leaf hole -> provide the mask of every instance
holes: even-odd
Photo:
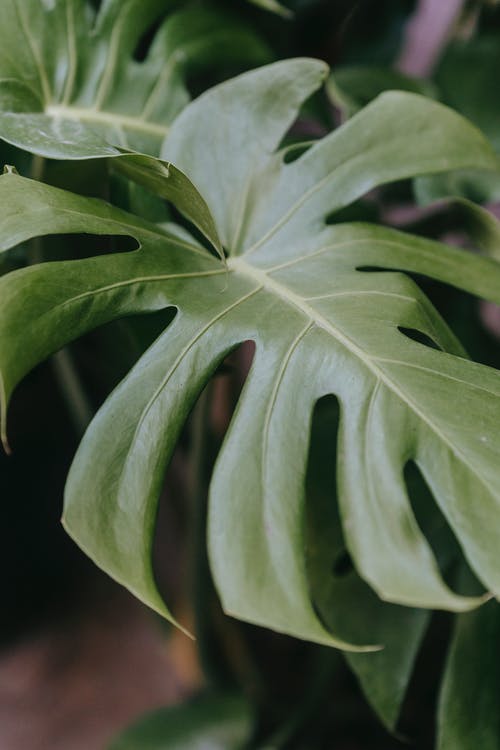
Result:
[[[357,266],[356,269],[357,271],[365,273],[401,273],[400,269],[392,268],[388,268],[376,266],[371,266],[367,265],[365,266]]]
[[[156,35],[159,25],[158,21],[153,22],[141,36],[135,48],[132,56],[135,61],[139,63],[144,62],[147,57],[153,41]]]
[[[283,162],[286,164],[290,164],[296,161],[306,153],[313,144],[312,142],[298,142],[293,144],[290,144],[284,148],[283,153]]]
[[[417,329],[398,326],[398,330],[406,337],[416,342],[432,349],[442,351],[442,349],[430,336],[423,332]]]
[[[332,568],[332,572],[335,577],[341,578],[345,577],[351,573],[354,569],[353,561],[350,555],[347,550],[343,550],[336,558],[333,564]]]
[[[479,595],[484,590],[472,572],[465,558],[459,543],[434,497],[420,468],[414,459],[410,459],[406,464],[404,470],[404,478],[409,498],[416,521],[431,547],[442,577],[446,584],[453,590],[462,595]]]
[[[153,539],[153,565],[155,581],[162,596],[176,616],[183,609],[187,594],[185,577],[179,573],[185,566],[186,546],[193,545],[197,552],[197,579],[202,582],[198,594],[198,605],[201,601],[207,618],[203,637],[210,640],[210,662],[216,661],[225,669],[226,656],[219,639],[214,638],[213,622],[222,617],[222,611],[212,580],[206,549],[206,531],[208,488],[213,467],[255,354],[255,342],[243,341],[222,353],[213,361],[210,371],[205,372],[197,387],[190,393],[186,411],[182,416],[183,424],[178,430],[175,448],[165,468]]]
[[[343,535],[337,500],[336,474],[337,470],[337,444],[340,413],[340,406],[336,396],[329,395],[321,398],[316,403],[312,417],[306,479],[305,529],[306,549],[306,561],[309,584],[314,599],[322,591],[324,581],[334,575],[340,578],[348,575],[352,568],[352,562],[347,551]]]
[[[56,235],[47,235],[42,238],[43,243],[42,262],[53,261],[81,260],[111,254],[131,253],[138,250],[141,246],[136,239],[128,235],[104,235],[82,234],[58,234]]]
[[[325,219],[325,224],[329,226],[345,223],[360,222],[369,222],[378,223],[380,218],[380,210],[378,205],[372,200],[366,197],[339,210],[336,210],[327,215]]]

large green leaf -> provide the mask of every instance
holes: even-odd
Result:
[[[439,750],[497,750],[500,745],[500,716],[499,705],[500,683],[500,606],[494,601],[477,611],[459,616],[447,663],[439,710]]]
[[[218,365],[230,351],[248,338],[256,343],[255,359],[212,477],[209,528],[210,562],[225,610],[236,616],[307,639],[348,648],[346,643],[324,626],[312,603],[304,551],[304,482],[312,411],[317,400],[328,393],[338,396],[341,412],[338,445],[338,490],[343,532],[356,569],[382,598],[398,604],[464,610],[482,601],[457,595],[444,584],[431,549],[412,512],[402,472],[410,459],[417,463],[480,581],[498,595],[500,578],[497,562],[500,481],[497,427],[500,414],[500,374],[468,360],[449,328],[406,272],[427,275],[493,301],[500,301],[500,265],[493,260],[377,226],[347,223],[332,225],[324,219],[377,185],[421,173],[472,166],[496,168],[496,157],[482,135],[452,111],[421,97],[402,93],[385,95],[291,163],[277,149],[301,103],[319,85],[327,70],[321,63],[298,59],[261,69],[215,88],[185,109],[172,126],[163,154],[188,174],[207,202],[228,255],[227,268],[205,251],[97,201],[90,201],[7,174],[0,179],[3,248],[44,232],[128,233],[140,243],[138,251],[72,262],[47,263],[7,275],[0,280],[0,363],[6,400],[18,381],[35,363],[70,340],[112,318],[174,305],[177,317],[131,371],[97,415],[77,452],[66,488],[65,526],[96,562],[156,610],[168,614],[156,588],[151,567],[151,547],[157,500],[166,466],[188,411]],[[404,334],[410,328],[430,338],[440,350],[418,343]]]
[[[207,695],[185,704],[159,710],[142,719],[113,742],[108,750],[237,750],[246,746],[252,727],[252,719],[250,707],[243,699],[228,695]]]
[[[190,99],[184,81],[185,74],[196,64],[206,65],[221,60],[226,64],[232,60],[255,63],[268,61],[268,50],[253,34],[225,14],[208,9],[183,10],[169,17],[160,27],[143,62],[134,59],[133,54],[143,35],[166,11],[178,8],[182,3],[178,0],[104,0],[97,17],[86,0],[4,0],[2,4],[2,24],[0,30],[0,137],[26,150],[49,157],[78,159],[115,154],[112,146],[120,146],[157,155],[170,123]]]

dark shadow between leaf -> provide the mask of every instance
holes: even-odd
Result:
[[[422,532],[425,536],[432,550],[443,579],[450,589],[463,596],[476,596],[484,593],[484,589],[472,573],[459,544],[443,513],[437,504],[422,472],[414,460],[409,460],[406,464],[404,470],[404,478],[409,498],[415,518]],[[462,579],[469,582],[466,591],[461,583]],[[468,575],[462,575],[466,570]]]
[[[40,248],[36,263],[42,262],[76,260],[81,260],[106,255],[128,253],[136,251],[140,248],[139,242],[133,237],[126,235],[63,234],[47,235],[37,240]]]
[[[227,356],[222,356],[215,363],[206,385],[195,399],[178,438],[176,447],[166,469],[164,483],[159,502],[153,545],[153,564],[157,586],[162,596],[174,613],[196,636],[201,660],[207,673],[211,674],[219,685],[228,686],[228,655],[220,651],[222,646],[216,632],[224,617],[212,580],[208,562],[206,542],[206,524],[208,488],[213,467],[255,355],[254,341],[245,341],[235,346]]]
[[[428,347],[439,351],[443,351],[441,347],[427,334],[417,329],[398,326],[398,331],[411,340]]]
[[[132,55],[133,58],[136,62],[141,63],[145,61],[149,53],[153,41],[159,27],[159,22],[155,20],[146,30],[139,39]]]
[[[353,561],[348,551],[345,549],[340,552],[334,562],[332,568],[332,572],[335,577],[340,578],[344,577],[351,573],[354,569]]]

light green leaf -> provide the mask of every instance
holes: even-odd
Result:
[[[200,697],[189,703],[159,710],[142,719],[111,744],[109,750],[238,750],[244,747],[252,727],[252,717],[250,707],[240,698],[233,696],[208,695]]]
[[[196,226],[209,241],[223,260],[224,256],[215,224],[211,213],[204,199],[188,177],[171,163],[138,154],[125,154],[113,159],[111,164],[112,168],[158,196],[172,202],[179,211]]]
[[[389,90],[397,90],[420,94],[434,98],[437,96],[434,86],[426,80],[410,77],[388,67],[364,66],[356,66],[352,65],[335,69],[334,73],[329,77],[326,88],[331,101],[340,109],[346,118],[350,117],[382,93]]]
[[[298,60],[275,64],[221,85],[194,102],[177,118],[165,143],[164,156],[188,174],[205,198],[229,257],[226,269],[205,251],[97,201],[89,201],[9,175],[0,178],[0,224],[5,249],[37,234],[62,232],[125,233],[137,239],[141,248],[134,252],[29,268],[0,279],[0,364],[6,401],[16,384],[33,365],[70,340],[112,318],[173,306],[178,314],[103,406],[87,432],[73,464],[66,489],[65,527],[94,560],[156,610],[167,613],[155,586],[150,553],[157,502],[165,468],[190,408],[223,358],[243,341],[256,341],[255,359],[211,479],[209,542],[212,571],[227,613],[312,641],[350,648],[320,620],[311,598],[304,544],[304,485],[312,410],[322,395],[336,394],[341,412],[338,445],[338,492],[343,533],[357,572],[385,600],[404,605],[463,611],[482,602],[482,598],[458,596],[444,584],[431,549],[412,512],[402,471],[410,459],[416,462],[484,587],[499,595],[498,545],[500,373],[468,360],[455,336],[406,272],[426,275],[492,301],[500,301],[500,265],[491,259],[365,223],[327,224],[327,218],[377,185],[429,171],[495,164],[495,155],[477,130],[451,111],[422,97],[403,93],[386,94],[290,164],[276,150],[304,99],[318,86],[326,70],[320,62]],[[440,351],[418,343],[404,334],[409,329],[429,337]]]
[[[206,66],[218,61],[265,62],[270,58],[266,47],[249,31],[226,15],[209,9],[183,10],[171,16],[160,26],[143,63],[134,59],[133,54],[143,35],[165,12],[179,8],[179,0],[105,0],[96,17],[86,0],[54,0],[48,3],[37,0],[3,0],[0,35],[0,138],[33,153],[52,158],[78,159],[115,155],[115,145],[157,155],[170,123],[190,98],[184,83],[185,73],[198,64]]]
[[[497,750],[500,745],[500,715],[498,704],[500,689],[500,606],[494,601],[476,611],[459,617],[447,662],[439,709],[439,727],[438,750]]]

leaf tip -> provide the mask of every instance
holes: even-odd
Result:
[[[8,439],[5,421],[2,417],[1,435],[0,433],[1,443],[3,448],[6,455],[10,456],[13,452]]]
[[[8,455],[12,455],[12,451],[9,442],[7,432],[7,395],[5,389],[5,385],[1,370],[0,372],[0,441],[6,454]]]
[[[3,168],[3,174],[6,175],[19,175],[19,173],[15,166],[11,165],[5,164]]]

